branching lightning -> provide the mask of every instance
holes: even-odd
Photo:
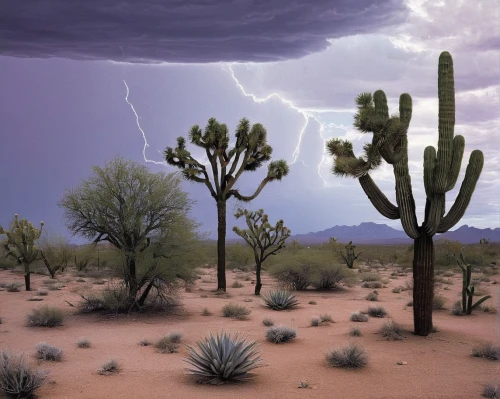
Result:
[[[145,162],[149,163],[153,163],[157,165],[161,165],[165,166],[167,165],[165,161],[161,162],[156,161],[147,159],[146,154],[146,150],[149,146],[149,145],[147,141],[146,135],[140,124],[139,118],[140,120],[140,118],[133,105],[129,100],[128,98],[130,93],[129,88],[125,80],[123,80],[126,89],[126,93],[125,100],[132,110],[135,116],[136,120],[136,124],[143,137],[144,143],[143,151],[142,151]]]
[[[296,147],[292,155],[292,159],[290,164],[296,163],[298,159],[305,131],[311,119],[318,123],[319,127],[319,134],[325,145],[328,140],[324,136],[325,129],[328,127],[334,127],[346,130],[348,128],[342,125],[326,124],[317,117],[317,114],[323,113],[334,112],[333,110],[323,109],[306,109],[298,107],[290,100],[284,98],[278,93],[274,92],[265,97],[261,98],[257,97],[255,94],[247,92],[236,76],[233,67],[234,63],[228,63],[223,65],[223,69],[229,72],[232,78],[244,96],[249,97],[256,103],[263,103],[273,98],[277,98],[285,105],[294,110],[304,117],[304,125],[300,131]],[[321,173],[321,166],[325,163],[327,155],[324,144],[322,157],[317,167],[317,173],[322,180],[325,187],[329,185]],[[302,163],[307,166],[304,161]],[[249,69],[248,64],[246,69]]]

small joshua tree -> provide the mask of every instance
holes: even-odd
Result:
[[[262,263],[271,255],[276,255],[280,250],[284,248],[286,239],[290,236],[291,232],[288,228],[283,225],[283,220],[279,220],[274,227],[268,222],[268,215],[261,209],[255,212],[248,211],[248,210],[239,208],[235,214],[236,219],[245,216],[248,229],[239,229],[237,226],[233,227],[233,231],[245,240],[253,250],[256,264],[256,274],[255,295],[259,295],[262,286],[261,277],[261,273]]]
[[[348,268],[352,269],[354,265],[354,261],[360,256],[362,252],[355,254],[355,248],[357,247],[352,245],[352,241],[350,241],[345,247],[345,254],[341,254],[341,255],[345,262],[348,267]]]
[[[192,144],[204,149],[209,162],[208,167],[193,158],[191,154],[185,147],[186,142],[183,137],[177,138],[177,148],[167,147],[164,153],[167,163],[181,169],[183,177],[188,180],[206,185],[212,197],[216,201],[218,218],[218,230],[217,249],[218,259],[217,278],[218,290],[226,291],[225,260],[226,218],[226,201],[232,197],[247,203],[257,197],[268,182],[280,180],[289,173],[289,168],[285,160],[274,161],[269,164],[267,175],[262,181],[252,195],[248,196],[243,195],[235,188],[235,184],[244,171],[254,171],[271,159],[272,147],[267,144],[267,133],[264,127],[258,123],[251,126],[247,118],[241,119],[235,132],[236,140],[234,147],[229,149],[229,135],[227,126],[218,122],[215,118],[210,118],[204,132],[198,125],[194,125],[189,132],[189,138]],[[209,179],[209,172],[213,179]]]
[[[415,335],[427,336],[432,330],[432,315],[434,284],[434,262],[435,258],[433,238],[436,233],[444,233],[458,223],[466,210],[480,175],[484,162],[483,153],[478,150],[472,151],[463,182],[455,202],[446,214],[446,193],[454,188],[458,178],[465,146],[464,136],[454,135],[455,113],[455,97],[453,63],[451,55],[447,51],[440,54],[438,71],[439,129],[438,149],[429,145],[424,152],[424,183],[426,195],[424,222],[419,226],[417,220],[408,163],[408,142],[407,135],[412,113],[412,99],[406,92],[399,97],[399,116],[389,117],[386,95],[382,90],[376,91],[373,96],[369,93],[360,94],[356,100],[358,108],[354,125],[363,133],[373,132],[372,142],[364,145],[364,157],[355,157],[351,142],[333,138],[327,144],[327,148],[334,157],[333,173],[338,176],[357,177],[364,191],[375,208],[384,216],[390,219],[401,219],[402,226],[408,236],[414,240],[413,277],[414,281],[413,302]],[[396,185],[396,206],[385,196],[370,176],[369,172],[381,165],[382,159],[393,166]]]
[[[42,221],[40,229],[38,229],[30,222],[25,219],[19,219],[16,213],[9,231],[4,230],[0,225],[0,235],[7,234],[7,240],[3,243],[6,253],[6,257],[11,256],[19,264],[24,266],[25,274],[25,285],[26,291],[30,291],[30,264],[38,259],[39,251],[34,242],[39,239],[41,235],[44,223]]]

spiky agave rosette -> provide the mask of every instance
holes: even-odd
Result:
[[[189,373],[197,377],[199,382],[203,383],[218,384],[222,384],[233,381],[236,382],[245,381],[254,376],[249,371],[261,366],[262,359],[259,355],[258,345],[256,341],[247,341],[244,336],[237,333],[232,334],[223,331],[214,335],[210,332],[209,336],[197,341],[195,346],[187,345],[187,351],[188,357],[182,359],[193,367],[188,368]]]

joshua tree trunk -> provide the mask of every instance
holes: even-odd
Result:
[[[226,291],[225,261],[225,250],[226,228],[226,201],[217,201],[218,223],[218,230],[217,251],[218,255],[217,276],[218,290]]]
[[[25,264],[24,266],[25,270],[25,277],[24,275],[25,281],[25,287],[26,291],[30,291],[31,290],[30,285],[30,275],[29,264]]]
[[[433,237],[427,234],[421,229],[421,235],[414,240],[413,280],[414,278],[413,297],[414,321],[414,331],[416,335],[427,336],[432,330],[432,314],[434,290],[434,264],[435,258],[433,241]]]

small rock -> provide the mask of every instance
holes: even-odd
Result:
[[[298,388],[307,388],[309,387],[309,383],[308,385],[307,381],[303,381],[299,382]]]
[[[400,365],[407,365],[407,362],[405,361],[398,361],[397,364]]]

